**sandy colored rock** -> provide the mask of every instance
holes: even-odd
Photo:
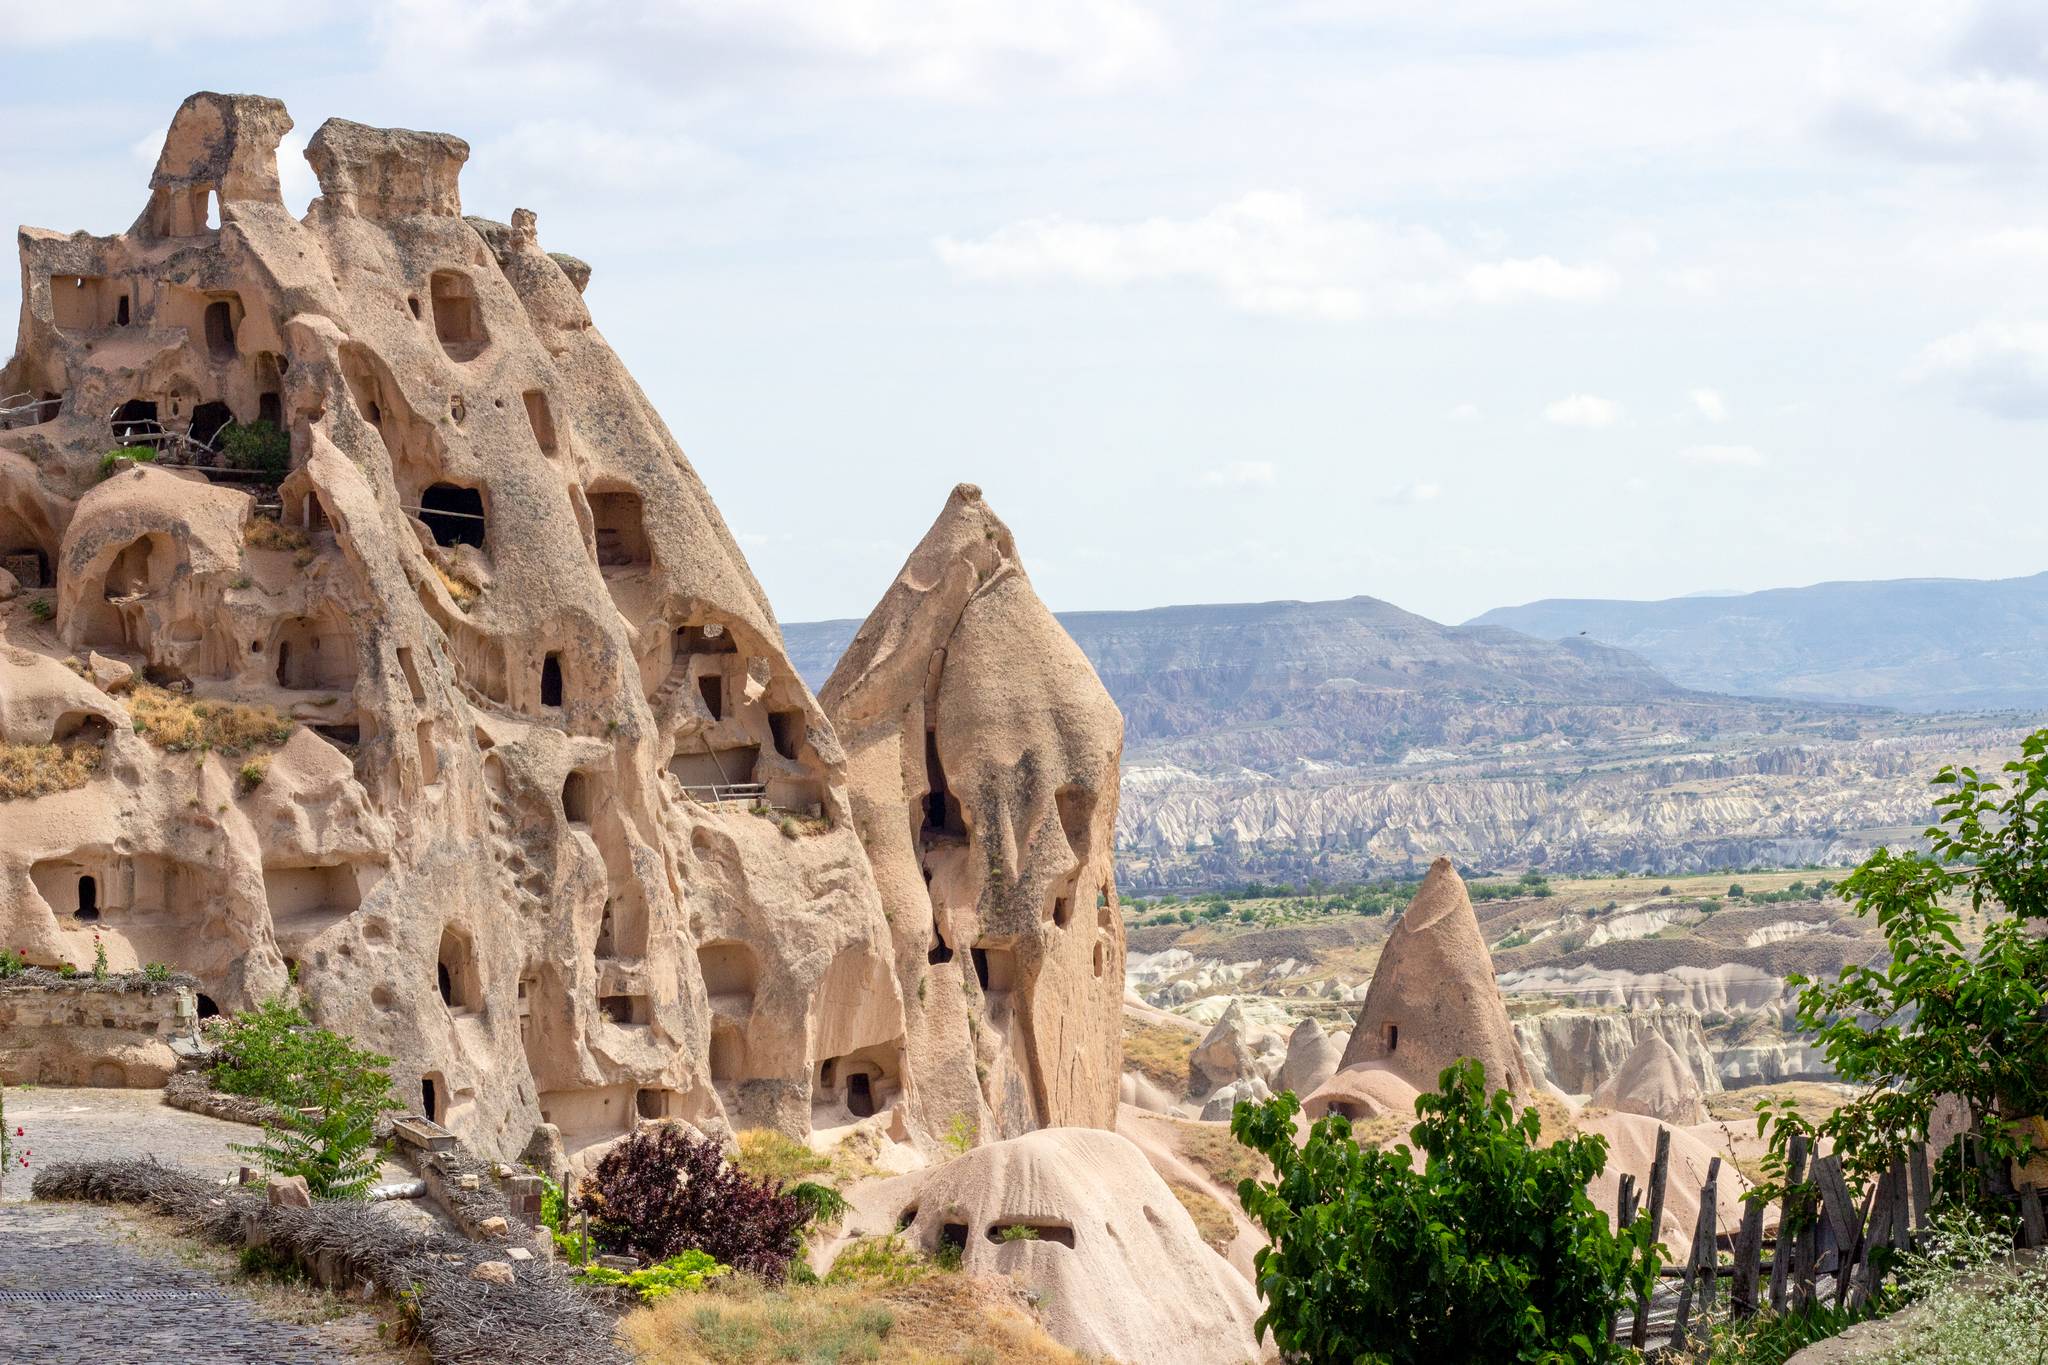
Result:
[[[1083,655],[1034,593],[1007,529],[972,486],[960,485],[857,634],[823,690],[824,704],[846,749],[854,819],[867,846],[894,937],[893,968],[904,1000],[913,1115],[925,1131],[943,1133],[963,1121],[986,1139],[1046,1126],[1113,1126],[1120,1074],[1124,936],[1115,898],[1112,851],[1122,719]]]
[[[468,1277],[473,1280],[498,1285],[509,1286],[517,1282],[513,1265],[508,1261],[491,1260],[478,1263],[472,1268]]]
[[[116,971],[159,960],[199,978],[202,1010],[238,1011],[297,980],[315,1018],[392,1057],[400,1097],[491,1156],[514,1157],[543,1122],[559,1130],[563,1160],[583,1161],[645,1119],[685,1118],[713,1132],[763,1124],[797,1136],[897,1102],[906,1085],[905,1026],[889,928],[846,796],[844,756],[831,725],[788,661],[771,608],[695,471],[593,324],[580,292],[589,275],[542,248],[531,212],[502,223],[462,215],[459,138],[330,120],[306,146],[321,192],[302,220],[280,203],[275,153],[292,120],[277,100],[206,93],[176,112],[135,225],[111,237],[23,228],[21,323],[0,389],[50,398],[0,429],[0,561],[56,591],[49,623],[13,603],[0,620],[0,739],[31,744],[87,733],[105,749],[84,788],[0,804],[0,939],[38,962],[88,962],[97,931]],[[103,682],[145,670],[202,713],[231,702],[275,708],[287,736],[238,754],[152,745],[124,705],[66,667],[69,656]],[[284,433],[286,471],[277,486],[221,478],[223,430],[266,422]],[[129,443],[155,447],[155,463],[100,463]]]
[[[1595,1091],[1590,1101],[1594,1107],[1650,1117],[1681,1128],[1706,1122],[1709,1116],[1697,1081],[1687,1064],[1661,1035],[1647,1033],[1616,1074]]]
[[[1318,1021],[1311,1017],[1298,1025],[1288,1039],[1286,1055],[1274,1081],[1274,1089],[1292,1091],[1298,1095],[1310,1094],[1331,1077],[1340,1066],[1349,1035],[1327,1035]]]
[[[1249,1283],[1202,1242],[1190,1217],[1135,1145],[1117,1134],[1089,1129],[1050,1129],[987,1145],[896,1187],[905,1214],[915,1210],[904,1236],[929,1252],[948,1239],[963,1245],[962,1267],[973,1273],[1014,1277],[1033,1290],[1048,1333],[1074,1351],[1144,1365],[1233,1365],[1260,1356],[1251,1329],[1258,1312]],[[1031,1239],[1004,1240],[1003,1228],[1032,1228]]]
[[[1727,1236],[1739,1227],[1744,1211],[1743,1194],[1752,1186],[1728,1158],[1695,1134],[1673,1127],[1663,1224],[1658,1235],[1670,1254],[1667,1264],[1681,1264],[1690,1252],[1706,1176],[1714,1156],[1723,1156],[1717,1182],[1717,1216],[1720,1235]],[[1648,1116],[1626,1113],[1581,1115],[1573,1121],[1578,1131],[1600,1135],[1608,1141],[1608,1157],[1602,1173],[1588,1187],[1589,1198],[1611,1221],[1617,1206],[1620,1174],[1634,1173],[1638,1190],[1647,1190],[1659,1127],[1669,1127]],[[1775,1205],[1765,1218],[1767,1227],[1775,1226]]]
[[[267,1202],[272,1207],[310,1208],[312,1202],[307,1180],[302,1176],[272,1177],[266,1187]]]
[[[13,573],[4,568],[0,568],[0,602],[9,601],[16,597],[21,589],[19,581]]]
[[[135,673],[132,666],[122,661],[108,658],[95,650],[87,654],[87,671],[92,681],[101,691],[111,694],[124,690],[133,684]]]

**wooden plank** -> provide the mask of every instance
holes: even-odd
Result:
[[[2030,1187],[2020,1193],[2022,1236],[2026,1247],[2038,1248],[2048,1245],[2048,1217],[2044,1217],[2042,1194],[2038,1188]]]
[[[1616,1226],[1617,1232],[1625,1231],[1634,1218],[1635,1192],[1635,1176],[1631,1173],[1622,1173],[1619,1178],[1617,1201]]]
[[[1660,1123],[1650,1179],[1649,1204],[1653,1240],[1660,1240],[1668,1174],[1671,1129]],[[1647,1293],[1638,1300],[1631,1330],[1631,1343],[1640,1350],[1647,1344],[1649,1297]]]
[[[1757,1312],[1764,1209],[1762,1201],[1752,1200],[1747,1203],[1735,1244],[1731,1283],[1731,1312],[1736,1319],[1747,1319]]]
[[[1908,1171],[1909,1163],[1905,1158],[1898,1158],[1892,1163],[1893,1185],[1892,1222],[1886,1245],[1893,1249],[1903,1251],[1911,1247],[1911,1224],[1912,1194]]]
[[[1932,1201],[1931,1154],[1927,1144],[1921,1144],[1914,1149],[1907,1163],[1911,1190],[1911,1229],[1916,1234],[1924,1232],[1927,1228]]]
[[[1794,1230],[1799,1202],[1792,1192],[1804,1179],[1807,1156],[1807,1143],[1803,1135],[1795,1135],[1790,1139],[1786,1172],[1787,1196],[1780,1203],[1780,1221],[1772,1259],[1770,1290],[1771,1312],[1781,1314],[1786,1311],[1788,1277],[1792,1274],[1797,1260],[1798,1236]]]
[[[1697,1285],[1702,1320],[1711,1312],[1712,1290],[1715,1281],[1717,1186],[1720,1158],[1714,1157],[1710,1163],[1708,1176],[1701,1192],[1699,1215],[1695,1225],[1692,1248],[1680,1286],[1672,1337],[1674,1345],[1681,1346],[1688,1341],[1691,1315]]]
[[[1830,1156],[1814,1162],[1814,1180],[1819,1190],[1823,1213],[1833,1234],[1835,1246],[1845,1254],[1853,1253],[1861,1227],[1861,1215],[1849,1190],[1838,1157]]]
[[[1872,1253],[1891,1244],[1895,1204],[1900,1197],[1900,1173],[1896,1162],[1880,1176],[1872,1194],[1858,1254],[1855,1259],[1848,1301],[1859,1308],[1873,1296],[1876,1287]]]

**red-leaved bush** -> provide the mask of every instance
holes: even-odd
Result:
[[[614,1254],[638,1254],[657,1262],[694,1248],[724,1264],[775,1281],[785,1278],[789,1263],[800,1249],[799,1232],[810,1216],[800,1202],[730,1166],[716,1140],[692,1137],[679,1126],[665,1125],[644,1129],[612,1148],[579,1187],[576,1206],[589,1212],[591,1239],[600,1250]]]

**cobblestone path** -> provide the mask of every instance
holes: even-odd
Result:
[[[97,1205],[27,1202],[31,1175],[53,1161],[148,1156],[214,1179],[231,1174],[242,1161],[227,1145],[251,1140],[256,1130],[172,1109],[153,1091],[38,1089],[8,1091],[7,1122],[27,1130],[17,1145],[32,1149],[31,1168],[8,1177],[0,1210],[0,1361],[7,1365],[337,1365],[338,1361],[398,1360],[376,1343],[376,1322],[357,1311],[311,1325],[294,1322],[264,1299],[241,1292],[203,1264],[184,1263],[175,1243],[140,1233],[137,1220],[124,1209]]]

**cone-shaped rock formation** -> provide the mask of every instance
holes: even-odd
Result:
[[[1660,1034],[1650,1033],[1634,1048],[1617,1072],[1594,1091],[1590,1103],[1595,1107],[1649,1116],[1680,1127],[1706,1123],[1708,1116],[1698,1081],[1676,1051]]]
[[[1481,1061],[1489,1089],[1506,1089],[1524,1103],[1536,1094],[1495,981],[1490,957],[1463,881],[1447,858],[1438,857],[1390,936],[1374,973],[1337,1073],[1304,1108],[1315,1114],[1349,1102],[1365,1113],[1408,1112],[1415,1094],[1436,1091],[1441,1071],[1462,1057]]]
[[[846,749],[854,818],[867,846],[894,937],[895,963],[905,1003],[914,1113],[928,1131],[946,1132],[958,1115],[986,1136],[1012,1136],[1041,1126],[1114,1126],[1120,1064],[1124,942],[1113,882],[1112,846],[1122,719],[1086,659],[1038,598],[1022,568],[1010,533],[972,486],[961,485],[862,627],[823,690],[823,702]]]

